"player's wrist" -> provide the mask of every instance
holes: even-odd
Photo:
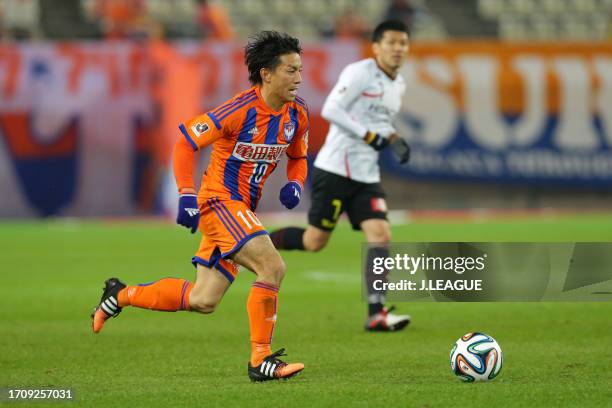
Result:
[[[182,188],[180,189],[179,190],[179,195],[194,195],[196,194],[195,189],[191,188]]]
[[[297,180],[291,180],[287,183],[290,184],[292,184],[296,186],[300,192],[300,194],[303,189],[303,185]]]
[[[368,144],[371,144],[374,139],[375,139],[377,135],[375,132],[367,131],[366,132],[366,133],[364,137],[363,136],[364,141]]]

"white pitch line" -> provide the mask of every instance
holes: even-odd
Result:
[[[343,283],[351,283],[349,284],[359,283],[361,280],[361,275],[358,273],[352,274],[346,273],[346,274],[329,271],[311,271],[306,274],[307,278],[311,280],[322,282]]]

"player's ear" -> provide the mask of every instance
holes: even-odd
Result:
[[[380,50],[380,46],[378,42],[373,42],[372,45],[372,50],[375,56],[377,56],[378,55]]]
[[[262,80],[262,83],[269,83],[270,81],[271,71],[267,68],[261,68],[260,71],[260,76]]]

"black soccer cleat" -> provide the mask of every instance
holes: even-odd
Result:
[[[103,294],[98,305],[94,310],[91,316],[92,318],[92,328],[95,333],[99,333],[102,329],[106,320],[111,317],[115,317],[123,310],[118,304],[118,292],[127,286],[117,278],[111,278],[106,280]]]
[[[301,363],[286,363],[280,360],[278,357],[287,355],[284,353],[285,349],[283,348],[265,358],[259,366],[253,367],[249,361],[248,366],[248,375],[251,381],[258,382],[282,379],[288,379],[300,373],[304,369],[304,365]]]
[[[368,317],[365,323],[365,331],[376,331],[389,332],[403,330],[411,321],[411,317],[408,315],[397,315],[390,313],[396,308],[393,306],[388,309],[386,307],[380,312]]]

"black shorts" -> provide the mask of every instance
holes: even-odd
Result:
[[[387,219],[387,211],[384,191],[379,183],[363,183],[313,167],[312,178],[312,201],[308,216],[309,224],[324,230],[333,231],[339,217],[345,210],[354,230],[361,230],[360,224],[364,221],[370,219]]]

